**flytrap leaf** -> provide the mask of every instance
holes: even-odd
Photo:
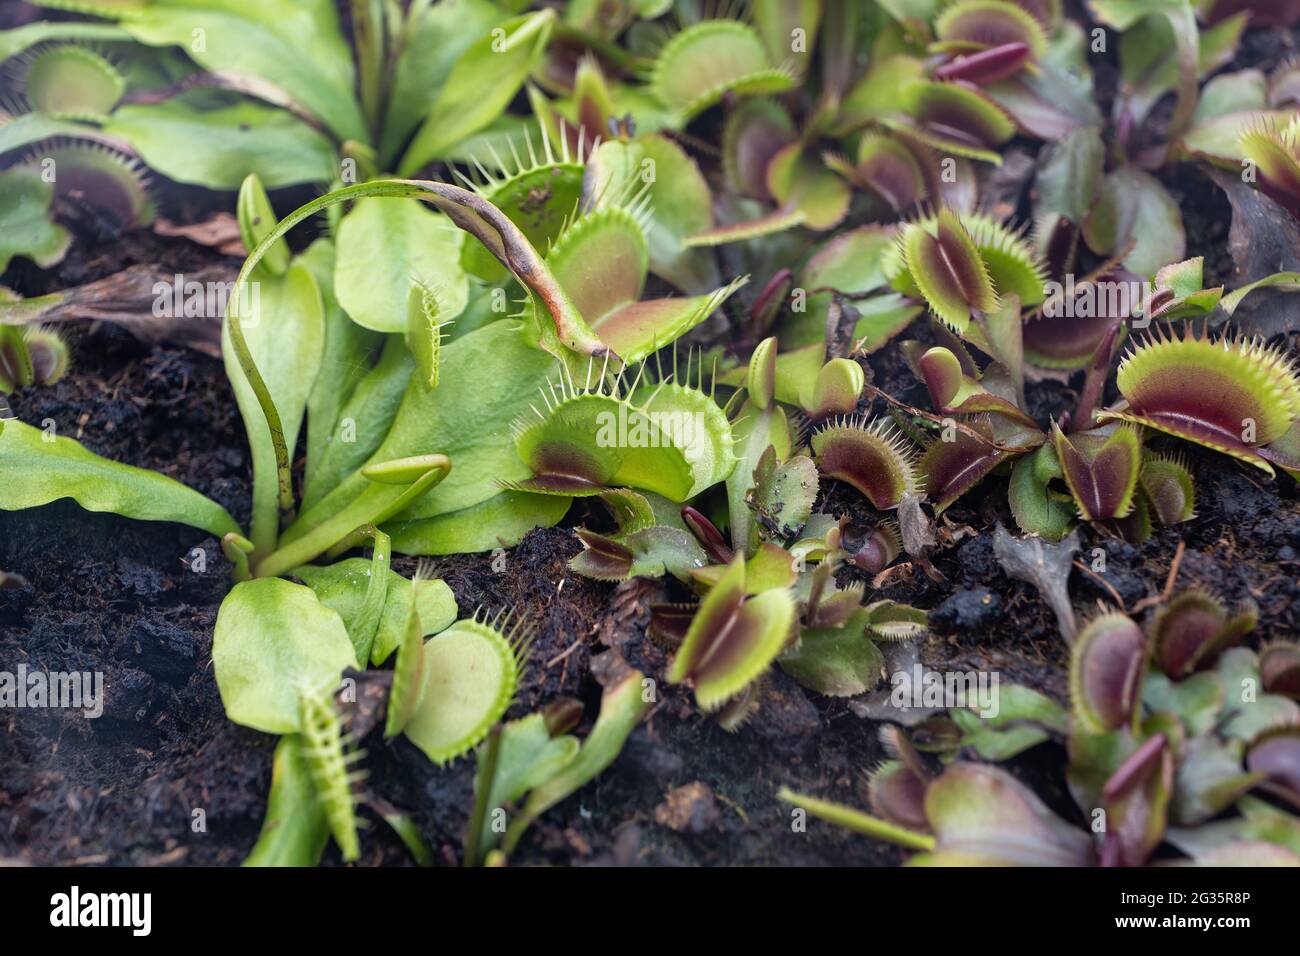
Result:
[[[1090,733],[1102,733],[1120,728],[1131,720],[1140,701],[1142,676],[1147,656],[1147,643],[1141,631],[1125,614],[1109,613],[1094,619],[1076,636],[1072,644],[1069,677],[1074,718]]]
[[[950,441],[940,439],[932,442],[923,453],[918,464],[918,470],[924,477],[923,484],[928,498],[933,503],[936,514],[940,513],[981,481],[1001,463],[1011,457],[1012,453],[998,448],[993,438],[993,430],[985,417],[967,423],[975,435],[963,430],[957,430]]]
[[[1285,435],[1300,414],[1300,375],[1282,351],[1245,338],[1212,338],[1188,328],[1181,335],[1163,333],[1158,325],[1154,333],[1131,347],[1118,368],[1117,385],[1126,402],[1098,414],[1102,419],[1117,418],[1156,429],[1236,457],[1273,475],[1273,468],[1261,447]]]
[[[504,713],[515,694],[529,636],[500,615],[490,622],[485,618],[462,619],[425,643],[423,654],[423,689],[420,700],[402,732],[434,763],[445,764],[474,748]]]
[[[1094,861],[1090,837],[1055,815],[1030,790],[1005,771],[989,766],[965,762],[954,764],[928,786],[925,798],[926,817],[935,835],[935,850],[910,859],[910,865],[957,865],[1085,866]]]
[[[341,616],[318,601],[311,589],[275,577],[237,583],[222,602],[215,625],[212,655],[218,688],[228,717],[237,723],[268,733],[291,734],[303,730],[301,702],[305,697],[316,701],[335,690],[344,669],[357,666],[356,654]]]
[[[917,370],[925,382],[935,409],[941,412],[953,414],[972,414],[985,413],[1002,415],[1020,424],[1036,430],[1038,424],[1013,402],[991,392],[963,369],[962,362],[953,351],[942,346],[935,346],[920,355],[916,362]]]
[[[547,410],[516,426],[516,448],[520,458],[533,472],[534,478],[510,484],[515,489],[551,494],[592,495],[617,485],[653,492],[678,503],[725,479],[735,464],[731,428],[720,408],[707,394],[668,380],[655,385],[631,386],[626,397],[617,397],[622,377],[605,392],[604,370],[589,366],[586,379],[580,386],[567,377],[542,392]]]
[[[159,473],[126,465],[95,455],[75,440],[13,420],[0,421],[0,509],[8,511],[35,508],[63,498],[71,498],[88,511],[111,512],[138,520],[169,521],[200,528],[220,537],[240,530],[225,508],[203,495]]]
[[[1300,699],[1300,645],[1292,642],[1279,641],[1267,645],[1261,649],[1259,656],[1259,670],[1263,687],[1266,692],[1288,696],[1294,699]]]
[[[997,308],[997,295],[980,251],[956,214],[945,208],[935,217],[931,230],[921,223],[910,223],[904,226],[899,238],[901,259],[911,281],[937,315],[960,333],[968,326],[972,310],[987,313]]]
[[[510,218],[535,248],[546,249],[560,234],[568,219],[577,208],[583,194],[584,163],[570,152],[568,138],[562,134],[554,146],[547,124],[542,124],[540,149],[535,145],[530,131],[526,131],[524,151],[522,155],[511,140],[511,152],[504,158],[491,148],[489,154],[494,161],[495,172],[477,162],[478,181],[461,176],[462,181]],[[466,243],[461,253],[461,265],[467,273],[488,282],[502,282],[510,276],[507,270],[479,243]]]
[[[813,230],[824,231],[833,228],[847,215],[852,198],[851,191],[841,178],[833,173],[824,162],[809,154],[802,143],[796,141],[781,149],[768,164],[766,174],[768,190],[781,211],[789,210],[797,214],[801,225]]]
[[[1173,679],[1178,680],[1210,665],[1225,651],[1234,646],[1255,627],[1258,617],[1256,609],[1248,604],[1230,616],[1218,599],[1201,590],[1191,589],[1177,595],[1158,611],[1151,623],[1150,634],[1153,657],[1164,673]]]
[[[635,177],[648,184],[647,194],[654,212],[644,229],[648,247],[650,270],[686,294],[700,294],[717,286],[719,279],[717,266],[712,257],[702,256],[684,245],[689,237],[709,231],[714,224],[710,189],[697,163],[677,143],[662,134],[646,134],[626,143],[616,140],[602,142],[589,159],[586,169],[585,193],[599,206],[617,202],[620,188]]]
[[[301,753],[314,787],[316,800],[323,811],[326,822],[344,860],[348,862],[355,861],[360,855],[354,788],[364,777],[364,773],[350,770],[363,754],[351,748],[352,740],[344,731],[330,690],[320,694],[303,693],[299,700],[300,714],[299,736],[302,742]]]
[[[934,77],[939,80],[952,81],[965,81],[983,88],[1018,75],[1029,62],[1034,54],[1029,44],[1018,39],[968,53],[958,53],[934,70]],[[1013,118],[1017,119],[1015,112],[1006,102],[995,95],[991,98]]]
[[[993,49],[1014,43],[1022,44],[1033,59],[1039,59],[1046,53],[1048,43],[1044,25],[1022,5],[1010,0],[961,0],[945,8],[934,21],[934,29],[939,48],[956,51],[977,51]]]
[[[885,668],[883,655],[867,635],[866,622],[868,613],[861,609],[840,627],[802,627],[798,645],[779,658],[780,667],[803,686],[826,696],[847,697],[863,693],[877,685]]]
[[[1064,481],[1070,489],[1083,518],[1092,521],[1126,517],[1132,509],[1141,465],[1141,438],[1138,429],[1123,426],[1111,430],[1109,434],[1079,432],[1067,437],[1053,421],[1052,439]]]
[[[949,214],[942,244],[938,239],[941,213],[925,216],[905,226],[898,247],[887,251],[880,264],[893,287],[904,294],[925,298],[935,312],[960,333],[966,330],[971,308],[980,302],[989,304],[989,283],[994,297],[1015,295],[1024,306],[1032,306],[1045,300],[1046,269],[1041,257],[1024,237],[993,218],[980,213]],[[937,264],[938,253],[955,258],[952,264]],[[912,256],[926,271],[919,279],[915,273]],[[915,234],[915,226],[935,241],[928,242]],[[979,257],[971,257],[969,246],[973,243]],[[960,232],[953,224],[954,217],[960,226]]]
[[[1284,125],[1266,118],[1257,120],[1255,125],[1241,134],[1238,147],[1245,160],[1252,164],[1256,171],[1256,181],[1263,192],[1294,215],[1300,215],[1300,149],[1297,145],[1297,124],[1294,118]]]
[[[731,93],[738,95],[765,95],[783,92],[795,85],[791,67],[771,64],[758,33],[747,24],[731,20],[705,20],[686,28],[672,37],[660,52],[655,62],[650,82],[652,92],[659,101],[674,112],[679,122],[684,124]]]
[[[889,419],[877,419],[870,422],[857,417],[838,420],[813,433],[810,443],[821,475],[846,481],[867,497],[877,510],[890,510],[898,506],[906,494],[915,489],[917,482],[915,456],[908,441]]]
[[[615,537],[611,537],[580,529],[576,533],[585,550],[569,561],[569,567],[586,577],[603,581],[622,581],[634,577],[660,577],[667,573],[686,583],[693,581],[693,572],[708,565],[709,556],[690,533],[675,527],[651,526]]]
[[[1134,274],[1121,269],[1106,272],[1092,280],[1054,290],[1039,313],[1028,318],[1023,324],[1023,346],[1026,359],[1039,367],[1074,370],[1086,366],[1113,331],[1142,310],[1143,304],[1135,290],[1142,289],[1141,280]]]
[[[1146,453],[1139,477],[1139,483],[1143,496],[1150,506],[1153,514],[1163,525],[1170,525],[1190,520],[1195,516],[1195,493],[1193,479],[1185,460],[1179,457],[1161,456]]]
[[[802,406],[812,419],[817,420],[836,414],[845,415],[855,412],[865,381],[865,376],[861,366],[855,361],[844,358],[833,358],[821,368],[814,379],[806,384],[801,399]]]
[[[783,148],[796,141],[798,134],[791,116],[777,101],[770,99],[751,99],[741,103],[729,113],[724,124],[722,142],[722,167],[728,186],[739,195],[766,202],[773,199],[768,187],[768,168],[772,160]]]
[[[746,599],[745,588],[746,569],[743,557],[737,557],[726,573],[705,595],[670,668],[668,679],[676,683],[690,682],[694,687],[697,704],[704,710],[714,710],[741,691],[765,670],[789,641],[795,622],[795,601],[790,591],[782,589],[769,590]]]
[[[70,364],[70,351],[64,338],[54,330],[31,326],[23,328],[9,325],[0,325],[0,394],[35,385],[40,386],[54,384],[66,374]]]
[[[52,162],[57,174],[53,187],[56,199],[65,199],[125,231],[153,221],[155,210],[150,188],[143,165],[136,159],[100,142],[75,139],[56,139],[51,145],[41,147],[40,158]],[[230,184],[231,190],[239,187],[239,181]]]
[[[928,175],[923,165],[927,158],[912,148],[903,139],[880,133],[867,133],[860,137],[853,165],[849,165],[843,158],[827,158],[828,166],[842,173],[854,184],[871,190],[885,200],[896,213],[905,213],[929,197]]]
[[[58,44],[41,48],[25,59],[24,96],[35,110],[55,117],[95,121],[104,118],[116,105],[125,91],[126,81],[110,61],[93,49],[73,44]]]
[[[672,342],[706,319],[747,280],[742,278],[709,294],[640,301],[648,273],[650,252],[646,237],[647,208],[645,195],[637,194],[627,206],[609,204],[578,218],[566,228],[545,260],[557,279],[599,339],[626,363],[634,363]]]
[[[994,148],[1010,139],[1015,134],[1015,125],[1001,108],[981,94],[976,87],[963,81],[941,82],[917,79],[897,91],[897,100],[903,111],[911,118],[911,122],[885,119],[884,123],[898,132],[915,138],[940,152],[1001,165],[1001,157]]]

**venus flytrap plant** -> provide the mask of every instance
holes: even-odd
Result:
[[[753,596],[746,596],[746,568],[743,559],[737,558],[704,597],[673,660],[668,676],[673,683],[690,682],[701,709],[714,710],[741,691],[765,670],[789,642],[795,623],[795,602],[790,590],[779,588],[767,590]]]
[[[923,854],[908,861],[915,865],[1144,865],[1163,843],[1199,864],[1300,862],[1294,837],[1300,822],[1284,810],[1268,810],[1249,792],[1260,789],[1294,801],[1294,780],[1285,768],[1295,754],[1295,703],[1267,688],[1264,695],[1242,692],[1258,685],[1269,660],[1229,645],[1254,625],[1249,615],[1229,622],[1218,603],[1198,591],[1180,593],[1156,615],[1146,633],[1127,617],[1114,611],[1096,617],[1078,633],[1070,652],[1070,721],[1051,700],[1014,686],[1003,690],[1004,720],[999,726],[963,710],[949,711],[960,732],[938,750],[944,759],[959,758],[938,774],[898,728],[881,734],[894,758],[871,774],[869,791],[873,815],[785,790],[780,798],[828,821]],[[993,760],[1006,759],[1053,738],[1067,745],[1069,789],[1083,815],[1102,824],[1089,835],[1051,813],[1026,786],[995,766],[960,758],[972,750]]]
[[[56,331],[35,327],[22,328],[0,324],[0,394],[12,392],[21,388],[54,384],[67,373],[70,363],[69,347]]]
[[[74,442],[10,420],[0,432],[0,464],[9,479],[0,502],[7,509],[32,507],[69,495],[87,507],[148,520],[184,521],[218,535],[235,565],[237,583],[219,611],[213,651],[218,684],[231,719],[259,730],[302,737],[284,748],[271,820],[308,794],[348,860],[359,852],[355,808],[362,798],[341,713],[332,696],[346,668],[363,669],[398,652],[388,732],[402,732],[437,763],[453,760],[477,744],[509,706],[526,651],[528,633],[504,617],[455,620],[455,603],[443,582],[402,578],[388,568],[392,549],[439,552],[497,546],[502,522],[517,534],[564,514],[530,503],[550,497],[501,491],[497,481],[525,467],[487,422],[524,411],[537,387],[566,366],[534,344],[545,339],[559,352],[573,345],[601,358],[602,371],[614,354],[586,325],[572,300],[514,223],[474,191],[433,183],[364,183],[314,200],[277,223],[256,179],[249,179],[240,195],[240,222],[252,251],[241,272],[225,323],[227,365],[254,448],[254,534],[246,537],[221,507],[170,479],[98,458]],[[384,352],[415,352],[399,379],[406,395],[378,425],[389,433],[351,475],[334,470],[334,485],[298,515],[290,467],[291,451],[305,413],[342,414],[348,403],[312,402],[322,377],[341,374],[322,362],[323,302],[311,252],[291,256],[282,238],[294,224],[341,201],[387,196],[427,198],[473,234],[540,299],[531,317],[550,326],[549,337],[534,324],[509,319],[489,324],[444,346],[435,293],[413,295],[406,338],[394,334]],[[722,481],[733,464],[727,419],[706,393],[662,381],[634,397],[639,407],[660,415],[683,410],[714,422],[714,432],[700,437],[669,423],[661,433],[682,467],[681,497]],[[288,846],[260,844],[253,860],[310,862],[323,842],[309,826]],[[451,458],[430,450],[440,440],[470,472],[441,510],[429,507],[427,493],[451,474]],[[326,553],[335,557],[367,541],[374,555],[324,566],[307,563]],[[651,324],[640,326],[650,341],[677,333]],[[480,384],[485,373],[506,387],[486,397]],[[384,523],[409,511],[391,536]],[[288,573],[307,583],[308,588],[279,579]],[[328,475],[313,458],[307,472]],[[267,300],[246,293],[254,283]]]
[[[1300,414],[1300,380],[1292,363],[1279,351],[1247,338],[1223,336],[1216,339],[1187,327],[1183,334],[1161,332],[1160,326],[1133,347],[1121,362],[1116,380],[1124,402],[1100,413],[1100,418],[1129,421],[1200,444],[1249,463],[1272,475],[1269,444],[1284,437]],[[1194,388],[1184,383],[1197,382]]]

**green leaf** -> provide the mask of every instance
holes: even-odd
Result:
[[[864,623],[851,620],[839,628],[804,628],[797,648],[779,658],[780,666],[803,686],[818,693],[836,697],[847,697],[863,693],[879,683],[884,667],[884,657],[875,644],[866,636]]]
[[[308,405],[309,445],[309,471],[302,499],[302,510],[309,510],[353,472],[361,467],[379,447],[390,428],[409,386],[415,363],[399,335],[386,336],[380,359],[371,369],[368,365],[369,353],[361,349],[376,336],[350,320],[339,310],[340,324],[361,334],[361,339],[355,340],[335,324],[327,334],[335,335],[335,341],[347,335],[344,342],[336,346],[343,355],[331,362],[329,341],[316,388]],[[330,425],[322,426],[315,465],[311,467],[311,416],[317,409]],[[324,395],[317,396],[323,388],[349,392],[343,404],[331,415]],[[357,361],[364,375],[351,390],[345,388],[354,374],[354,367],[343,363]],[[319,397],[320,404],[314,409],[312,402]]]
[[[228,718],[239,724],[269,733],[287,734],[301,730],[300,700],[331,692],[337,685],[345,668],[356,666],[356,655],[340,615],[321,603],[309,588],[276,578],[264,578],[237,584],[226,597],[219,610],[213,638],[212,655],[217,683]]]
[[[317,800],[314,785],[302,752],[302,738],[296,734],[282,736],[277,745],[273,762],[271,785],[265,817],[258,840],[241,865],[249,867],[304,867],[318,865],[330,833],[323,808]]]
[[[997,711],[989,714],[981,714],[973,708],[950,709],[950,717],[962,731],[961,746],[972,748],[982,759],[997,761],[1009,759],[1050,738],[1053,734],[1063,738],[1068,729],[1068,716],[1064,708],[1038,691],[1015,683],[997,690]]]
[[[330,140],[288,112],[252,100],[238,99],[208,91],[194,91],[157,103],[122,104],[101,127],[104,134],[127,142],[150,167],[177,181],[219,190],[236,190],[247,175],[255,173],[268,189],[304,183],[327,182],[337,176],[337,163]]]
[[[423,636],[434,635],[456,620],[457,605],[450,588],[441,579],[429,579],[413,582],[391,569],[388,573],[388,588],[382,614],[368,658],[375,665],[382,664],[402,641],[413,593],[416,600]],[[350,633],[361,613],[370,579],[370,561],[362,558],[350,558],[330,565],[303,565],[289,572],[313,590],[321,603],[339,614]]]
[[[255,77],[270,82],[327,125],[338,141],[367,139],[366,126],[355,93],[353,58],[345,41],[332,0],[260,0],[252,4],[228,0],[154,0],[144,16],[122,18],[121,26],[143,43],[153,46],[178,46],[203,67],[214,72]],[[262,179],[272,186],[272,177],[263,175]]]
[[[371,369],[371,353],[383,341],[379,335],[352,322],[335,299],[333,279],[335,250],[332,238],[318,238],[297,259],[312,272],[321,293],[324,315],[324,347],[318,376],[307,401],[306,465],[302,493],[303,509],[332,489],[347,472],[359,466],[375,449],[386,432],[407,382],[401,373]],[[391,403],[385,401],[388,394],[371,379],[387,382],[394,377],[401,381],[394,384]],[[373,393],[367,401],[353,400],[364,381]],[[354,422],[355,432],[343,434],[343,418]],[[391,364],[399,368],[411,366],[394,358]],[[402,354],[400,343],[393,351]],[[347,437],[357,439],[351,442],[343,441]]]
[[[1181,212],[1161,183],[1149,174],[1130,167],[1123,167],[1109,174],[1104,181],[1098,202],[1091,211],[1084,225],[1084,236],[1090,248],[1100,255],[1116,253],[1132,246],[1122,260],[1126,268],[1141,275],[1152,275],[1161,267],[1184,259],[1186,242]]]
[[[361,198],[342,220],[338,232],[334,287],[340,304],[356,323],[381,332],[406,332],[408,299],[414,280],[432,287],[438,297],[441,321],[453,320],[465,307],[468,297],[468,282],[459,261],[464,234],[446,217],[413,200],[382,198]]]
[[[42,179],[40,170],[33,166],[17,165],[0,173],[0,272],[6,271],[12,256],[24,256],[42,268],[48,268],[62,259],[71,242],[71,235],[51,218],[50,209],[53,196],[53,186]]]
[[[1068,531],[1074,519],[1076,511],[1072,502],[1050,488],[1049,483],[1052,479],[1064,479],[1055,451],[1051,443],[1044,443],[1032,454],[1019,458],[1014,465],[1008,491],[1009,504],[1018,527],[1026,534],[1036,534],[1050,541],[1060,541]]]
[[[584,741],[576,757],[564,764],[558,772],[533,789],[521,811],[509,824],[503,846],[507,853],[512,851],[530,824],[543,813],[598,775],[618,756],[626,739],[650,705],[643,693],[643,676],[639,671],[629,670],[615,685],[606,687],[602,695],[600,714],[591,732]]]
[[[580,741],[571,735],[551,736],[543,713],[538,712],[503,725],[497,762],[486,802],[489,808],[505,808],[556,775],[576,757],[580,749]],[[496,847],[503,835],[493,828],[490,816],[484,819],[478,846],[485,852]],[[475,794],[480,794],[488,783],[485,779],[484,744],[479,747],[474,784]]]
[[[62,498],[73,498],[86,510],[115,513],[138,520],[170,521],[198,527],[220,537],[240,529],[223,507],[199,493],[162,474],[111,461],[94,454],[74,440],[46,432],[16,420],[0,422],[0,510],[12,511],[41,506]]]
[[[391,168],[401,145],[431,109],[459,57],[476,41],[504,22],[506,17],[497,5],[486,0],[444,0],[413,13],[410,21],[403,31],[403,44],[393,69],[392,86],[379,144],[382,167]]]
[[[0,126],[0,154],[7,153],[35,143],[61,136],[101,140],[94,128],[84,124],[59,119],[40,113],[25,113],[5,120]]]
[[[479,38],[460,56],[400,164],[399,175],[409,176],[432,160],[443,157],[446,151],[486,126],[504,111],[545,52],[555,18],[554,12],[549,9],[514,18]]]
[[[287,440],[292,443],[297,437],[306,408],[307,399],[320,368],[324,344],[324,318],[321,294],[309,269],[296,264],[282,277],[266,275],[252,284],[247,308],[240,307],[246,341],[276,408]],[[275,547],[280,523],[277,457],[269,426],[230,341],[229,322],[223,324],[223,355],[227,372],[244,422],[253,458],[254,487],[250,538],[258,554],[265,554]]]
[[[237,199],[236,212],[242,240],[246,249],[253,249],[274,229],[278,221],[263,185],[255,174],[250,173],[241,185]],[[281,237],[271,245],[260,263],[263,270],[276,277],[284,275],[289,266],[291,255],[287,242]]]
[[[0,31],[0,61],[6,60],[38,44],[58,40],[74,40],[104,42],[131,41],[130,34],[116,26],[109,24],[75,21],[67,22],[35,21],[13,29]]]
[[[498,320],[445,346],[441,380],[438,389],[429,392],[412,381],[387,436],[370,461],[377,462],[437,451],[454,459],[455,468],[435,490],[401,513],[402,520],[415,520],[460,511],[495,497],[501,490],[497,482],[527,478],[529,471],[515,453],[509,425],[527,411],[556,367],[553,359],[526,343],[518,323]],[[351,474],[284,533],[283,542],[294,542],[367,495],[373,504],[398,500],[400,488],[373,485],[358,471]],[[484,389],[484,382],[493,382],[492,390]]]
[[[460,510],[421,519],[409,519],[399,516],[384,527],[392,537],[395,550],[408,555],[439,555],[476,553],[515,546],[532,529],[553,527],[561,521],[570,508],[571,500],[560,496],[506,490],[487,500]]]
[[[406,736],[435,763],[445,763],[463,754],[480,742],[493,724],[503,715],[515,693],[520,665],[514,641],[495,627],[479,620],[463,619],[426,642],[423,655],[424,671],[423,691],[419,704],[404,729]]]

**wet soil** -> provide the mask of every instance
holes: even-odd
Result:
[[[101,718],[50,709],[0,710],[0,860],[37,864],[236,865],[256,840],[268,791],[274,739],[226,721],[210,665],[211,632],[230,574],[216,540],[192,529],[89,513],[65,501],[27,512],[0,513],[0,569],[23,575],[26,587],[0,591],[0,669],[102,672],[107,696]],[[657,681],[657,702],[609,770],[535,823],[511,861],[520,864],[894,864],[900,852],[813,821],[802,833],[774,794],[781,785],[862,806],[865,773],[883,758],[876,722],[858,716],[850,702],[811,695],[776,671],[755,717],[733,734],[698,714],[688,694],[662,680],[669,652],[646,636],[649,604],[676,595],[657,582],[595,583],[569,573],[565,562],[580,549],[571,529],[587,515],[577,507],[561,528],[534,531],[500,563],[487,554],[439,559],[435,565],[464,610],[513,607],[527,614],[538,634],[511,717],[561,694],[584,702],[583,734],[599,709],[601,655],[619,655]],[[248,515],[249,458],[237,411],[219,361],[189,350],[142,346],[121,330],[104,324],[72,331],[75,372],[54,387],[23,391],[10,399],[16,417],[39,427],[49,421],[99,454],[170,475],[219,501],[240,521]],[[1164,588],[1180,539],[1185,545],[1176,584],[1209,587],[1230,602],[1254,601],[1261,621],[1250,642],[1295,634],[1300,626],[1300,505],[1294,480],[1272,481],[1226,459],[1183,444],[1198,483],[1198,518],[1136,547],[1086,529],[1070,589],[1077,615],[1088,616],[1102,604],[1130,608]],[[932,610],[932,633],[921,641],[921,659],[932,668],[991,671],[1064,699],[1066,649],[1051,611],[1029,584],[1008,579],[993,556],[992,533],[998,522],[1012,528],[1003,478],[993,477],[947,512],[933,564],[942,581],[907,566],[889,572],[880,596]],[[374,736],[366,741],[371,790],[410,814],[444,863],[456,862],[470,808],[472,761],[436,769],[404,738],[387,745]],[[112,240],[82,235],[66,261],[49,274],[17,265],[3,280],[27,296],[88,281],[136,263],[160,263],[165,271],[191,271],[222,259],[187,240],[134,233]],[[1163,176],[1185,211],[1191,254],[1207,253],[1207,286],[1226,275],[1227,204],[1195,170],[1181,166]],[[1011,765],[1067,814],[1058,748],[1041,747]],[[908,402],[924,402],[896,349],[871,357],[875,383]],[[820,507],[866,526],[879,519],[853,490],[828,481]],[[411,862],[388,828],[376,822],[363,838],[363,865]],[[1048,380],[1033,387],[1034,413],[1040,418],[1073,406],[1074,391]]]

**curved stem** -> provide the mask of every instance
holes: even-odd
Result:
[[[281,418],[244,337],[239,307],[254,269],[282,237],[296,225],[319,211],[354,199],[378,197],[416,198],[437,207],[461,228],[473,235],[545,305],[554,323],[559,342],[568,349],[593,356],[618,358],[592,331],[537,252],[518,227],[493,204],[472,191],[448,184],[429,181],[392,179],[363,183],[340,188],[301,206],[283,218],[250,253],[240,271],[230,301],[227,317],[232,347],[266,419],[276,457],[281,514],[292,514],[294,508],[290,458]]]

